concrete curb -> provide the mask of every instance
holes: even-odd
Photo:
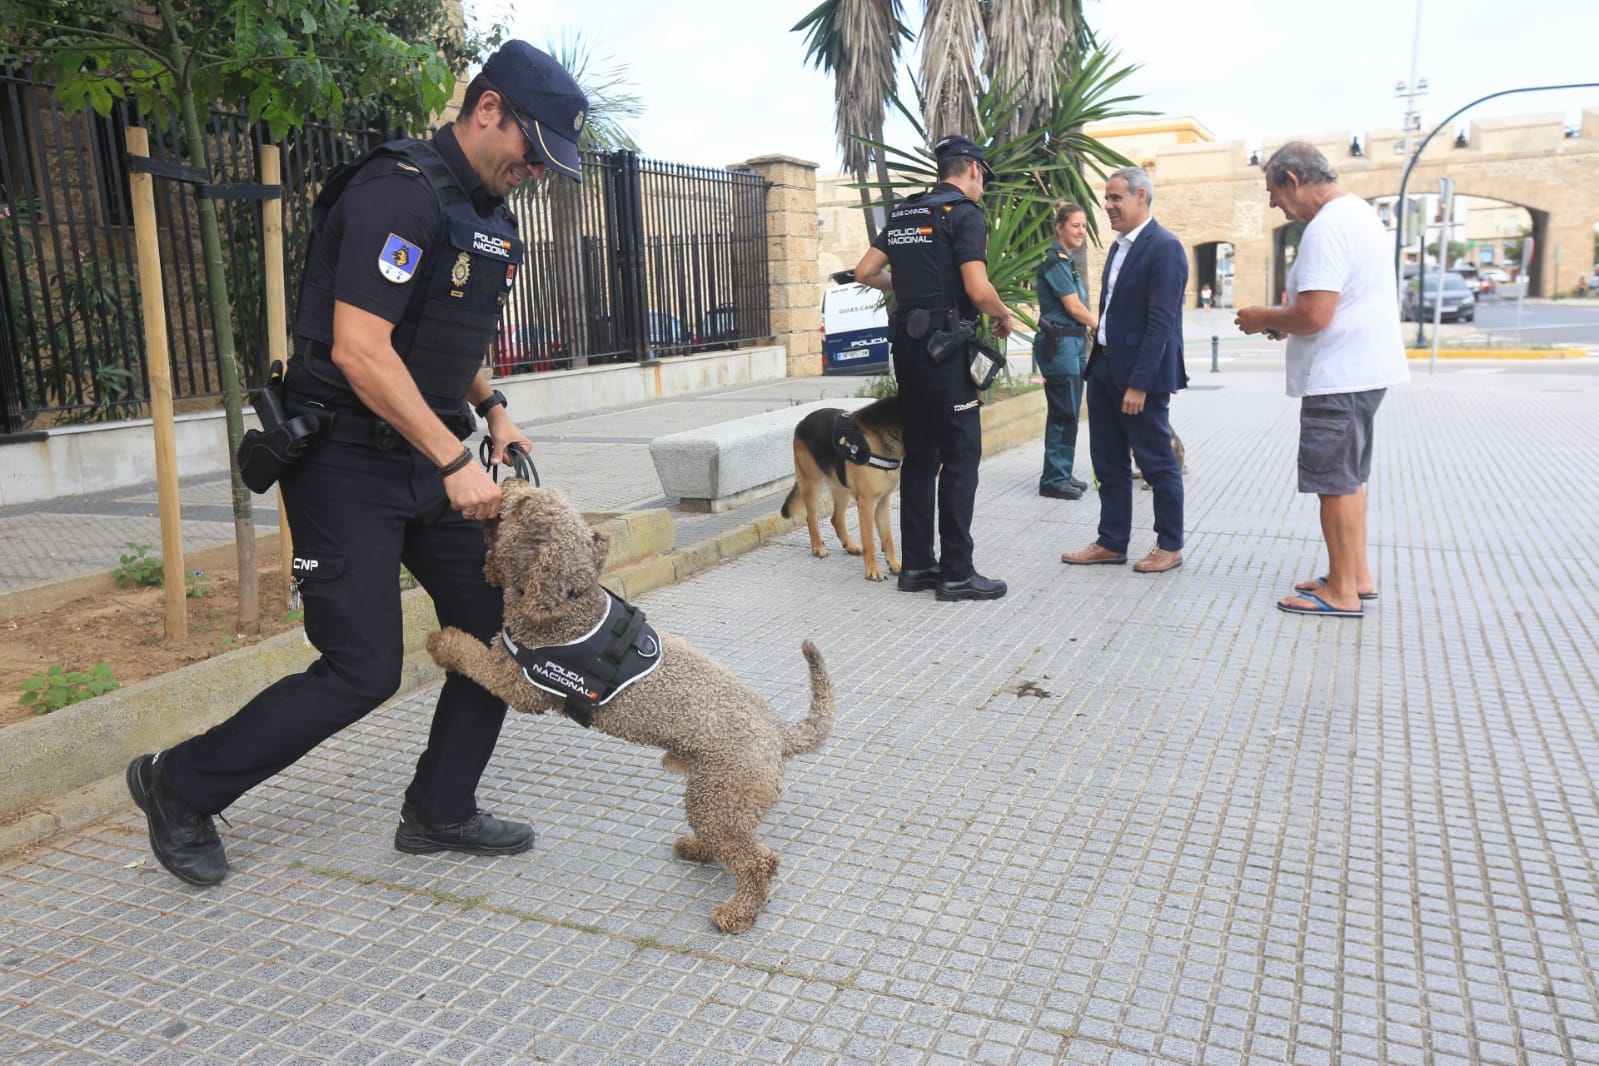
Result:
[[[126,763],[138,754],[169,745],[205,729],[233,713],[244,698],[286,674],[304,669],[317,655],[298,629],[5,729],[6,743],[0,747],[0,858],[125,809],[128,801],[122,776]],[[768,514],[697,544],[677,548],[671,514],[662,508],[636,512],[590,514],[589,519],[609,532],[613,541],[604,574],[605,585],[628,600],[700,573],[783,535],[803,522]],[[983,451],[989,456],[1040,437],[1047,415],[1042,389],[983,407]],[[417,588],[402,595],[406,639],[401,694],[438,680],[442,675],[425,653],[425,636],[437,626],[430,599]],[[98,575],[59,583],[72,585],[104,579]],[[216,551],[232,552],[231,544]]]
[[[245,698],[281,677],[304,669],[318,656],[299,628],[40,717],[5,727],[5,744],[0,747],[0,855],[37,843],[55,833],[87,823],[116,809],[123,768],[136,754],[164,747],[212,726],[234,712]],[[676,532],[664,508],[589,517],[613,537],[606,567],[629,570],[652,558],[673,553]],[[425,652],[425,639],[438,626],[431,601],[422,589],[402,593],[405,652],[399,692],[408,692],[443,676]],[[98,578],[81,578],[68,582],[75,585]]]

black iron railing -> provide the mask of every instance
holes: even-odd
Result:
[[[500,375],[657,358],[724,347],[769,336],[765,180],[756,174],[658,163],[623,153],[584,153],[581,185],[553,178],[512,195],[528,251],[489,362]],[[175,126],[144,122],[124,104],[108,116],[67,113],[25,67],[0,64],[0,435],[66,423],[116,420],[147,412],[148,390],[123,131],[131,123],[148,126],[154,158],[187,163],[185,140]],[[155,182],[174,389],[181,410],[214,406],[221,387],[193,187]],[[282,140],[285,253],[290,320],[310,225],[311,201],[333,168],[396,132],[378,122],[341,126],[314,123]],[[216,199],[236,345],[247,384],[262,381],[268,351],[258,201]],[[204,133],[213,182],[258,182],[258,152],[268,134],[234,110],[212,109]]]

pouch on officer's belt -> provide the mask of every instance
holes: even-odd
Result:
[[[974,328],[972,324],[964,320],[957,319],[950,328],[935,330],[928,335],[925,349],[934,365],[941,364],[951,356],[964,352],[974,336]]]
[[[1006,358],[1001,352],[974,339],[970,343],[972,357],[969,366],[969,373],[974,383],[980,391],[990,387],[1006,364]]]
[[[284,404],[282,362],[273,362],[266,385],[252,392],[252,401],[263,428],[245,432],[236,455],[242,481],[255,493],[265,493],[274,485],[285,469],[309,451],[321,437],[321,422],[312,414],[287,417]]]

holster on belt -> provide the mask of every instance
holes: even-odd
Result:
[[[1065,325],[1041,319],[1038,325],[1038,333],[1048,344],[1057,344],[1063,339],[1086,336],[1087,332],[1086,327],[1080,324]]]
[[[975,334],[974,324],[956,317],[948,326],[933,331],[928,334],[926,346],[929,357],[934,364],[941,364],[948,358],[965,352]]]
[[[266,385],[250,394],[262,426],[261,430],[249,430],[243,436],[236,457],[242,481],[255,493],[265,493],[275,484],[285,469],[305,455],[321,438],[321,423],[310,413],[289,417],[285,407],[282,362],[274,361]]]

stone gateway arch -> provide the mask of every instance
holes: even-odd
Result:
[[[1092,129],[1088,131],[1152,170],[1157,190],[1155,215],[1185,242],[1190,254],[1190,307],[1197,304],[1200,285],[1216,275],[1217,247],[1233,245],[1232,304],[1276,303],[1284,281],[1281,213],[1268,207],[1264,174],[1259,162],[1287,140],[1304,140],[1320,148],[1338,172],[1340,187],[1369,200],[1397,197],[1404,164],[1402,130],[1369,132],[1363,144],[1348,132],[1281,138],[1268,142],[1253,163],[1243,143],[1190,139],[1190,143],[1149,144],[1150,126]],[[1584,110],[1580,130],[1566,131],[1560,113],[1476,120],[1466,136],[1451,138],[1441,131],[1412,171],[1406,196],[1436,195],[1442,176],[1455,180],[1455,195],[1494,200],[1526,209],[1534,245],[1532,260],[1522,265],[1530,297],[1572,293],[1595,266],[1595,227],[1599,222],[1599,109]],[[1407,224],[1406,243],[1413,246],[1416,238],[1413,225]],[[1135,151],[1140,135],[1146,151]]]

